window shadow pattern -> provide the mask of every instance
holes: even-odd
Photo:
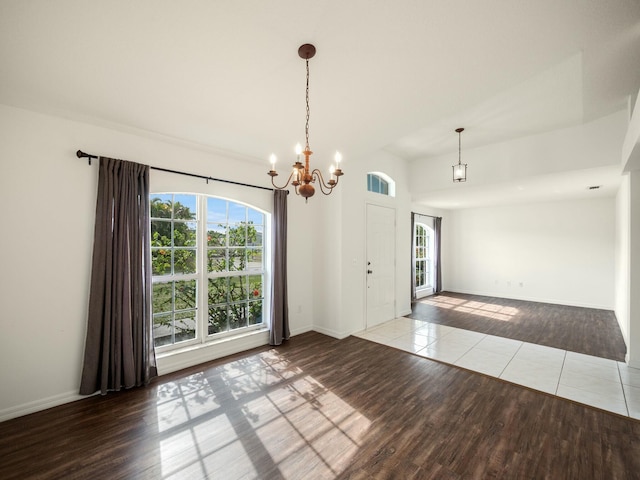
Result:
[[[215,367],[160,385],[157,389],[157,417],[151,421],[156,423],[159,434],[160,479],[190,478],[219,478],[230,479],[255,478],[333,478],[344,470],[361,445],[371,423],[368,419],[317,381],[274,351],[270,350]]]

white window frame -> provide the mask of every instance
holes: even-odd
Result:
[[[425,276],[425,285],[418,285],[416,279],[416,296],[418,298],[429,295],[433,293],[434,273],[434,229],[427,224],[416,222],[415,224],[414,241],[414,267],[417,272],[417,265],[419,261],[425,261],[427,273]],[[424,229],[426,239],[425,248],[426,256],[422,258],[418,256],[418,229]]]
[[[388,175],[382,172],[376,171],[367,172],[367,191],[373,193],[377,194],[391,197],[395,197],[395,181]],[[370,176],[377,177],[380,181],[385,183],[387,187],[387,193],[382,192],[370,189],[369,180]]]
[[[270,255],[270,214],[262,209],[238,200],[200,193],[192,192],[154,192],[150,194],[150,199],[160,195],[191,195],[196,197],[196,218],[193,222],[197,225],[196,256],[196,274],[152,275],[152,284],[190,280],[196,280],[197,288],[196,313],[196,337],[192,339],[155,347],[158,354],[217,341],[230,337],[234,337],[269,328],[268,318],[271,282],[271,275],[268,268]],[[214,198],[227,202],[227,209],[230,202],[261,212],[264,216],[262,244],[262,268],[253,270],[208,272],[207,213],[207,198]],[[262,275],[262,323],[211,334],[208,334],[208,283],[210,278],[240,277],[254,275]],[[234,248],[226,244],[229,249]]]

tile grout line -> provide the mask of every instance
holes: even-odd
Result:
[[[452,362],[445,362],[434,357],[430,357],[421,355],[423,358],[435,360],[454,366],[465,355],[474,350],[481,341],[489,336],[494,336],[489,334],[484,334],[484,336],[474,344],[465,352]],[[563,351],[563,360],[553,396],[560,398],[565,398],[558,395],[558,390],[567,359],[568,350],[558,349]],[[625,407],[627,414],[626,416],[631,417],[621,375],[619,362],[615,362],[618,370],[618,375],[622,391]],[[511,357],[509,361],[502,370],[499,375],[493,378],[502,379],[502,375],[525,344],[531,342],[522,342],[518,348]],[[421,348],[416,352],[409,351],[402,348],[400,350],[418,355],[418,352],[425,350],[431,345],[435,343],[442,338],[437,336],[434,341]],[[383,345],[393,346],[389,344],[398,337],[392,338],[384,338],[379,341],[370,340]],[[592,404],[575,400],[571,400],[584,405],[593,406]],[[419,328],[412,326],[409,333],[415,333]],[[524,385],[525,387],[543,392],[545,391],[534,387]],[[432,325],[441,325],[424,320],[420,321]],[[617,413],[614,411],[606,408],[596,407],[606,411]],[[461,331],[469,331],[455,327],[450,328]],[[468,369],[478,373],[482,373],[481,371],[474,369]],[[445,336],[451,333],[451,330],[443,335]],[[511,381],[507,382],[522,385]]]
[[[622,389],[622,393],[625,404],[625,407],[627,411],[627,416],[631,417],[630,412],[629,405],[626,398],[626,392],[624,387],[624,383],[622,379],[620,370],[620,366],[619,362],[616,361],[616,365],[618,372],[618,374],[620,381]]]
[[[524,345],[525,342],[521,342],[520,346],[517,349],[514,353],[509,361],[502,370],[497,378],[502,378],[502,375],[507,368],[511,363],[517,354]]]
[[[565,364],[567,355],[567,350],[564,350],[563,360],[559,375],[554,394],[556,396],[558,396],[558,391],[560,383],[564,369]]]

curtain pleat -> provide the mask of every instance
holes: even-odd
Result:
[[[147,384],[157,374],[151,316],[150,218],[149,213],[149,167],[135,163],[101,157],[96,208],[96,218],[87,329],[80,394],[91,394],[99,390],[103,394],[114,390]]]
[[[290,336],[288,314],[287,279],[287,191],[274,190],[274,207],[272,219],[272,271],[273,277],[271,293],[270,328],[269,341],[271,345],[280,345],[284,340],[288,340]]]
[[[441,261],[441,227],[442,217],[434,217],[434,241],[435,257],[434,261],[435,267],[435,272],[434,279],[435,277],[434,293],[438,293],[442,291],[442,284]]]

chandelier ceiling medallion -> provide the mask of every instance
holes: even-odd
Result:
[[[297,156],[296,162],[293,165],[293,169],[284,186],[279,187],[274,183],[274,179],[278,174],[275,169],[276,157],[273,153],[270,157],[271,169],[268,173],[271,178],[273,187],[279,190],[285,190],[290,184],[294,186],[296,194],[300,195],[305,198],[306,203],[309,197],[314,196],[315,190],[313,184],[317,182],[322,193],[326,195],[331,194],[334,188],[338,183],[339,178],[343,173],[340,167],[340,162],[342,158],[340,153],[336,151],[335,158],[336,165],[330,166],[330,177],[328,182],[325,181],[319,169],[310,169],[310,157],[312,153],[309,146],[309,120],[310,116],[309,97],[309,60],[315,55],[316,51],[315,47],[310,44],[304,44],[298,48],[298,55],[306,61],[306,113],[305,136],[305,148],[303,151],[300,144],[296,144],[295,152]],[[305,156],[304,165],[300,160],[301,153]]]
[[[457,132],[459,137],[459,160],[457,165],[453,165],[453,182],[466,182],[467,164],[461,164],[461,140],[460,135],[464,128],[458,128],[454,131]]]

